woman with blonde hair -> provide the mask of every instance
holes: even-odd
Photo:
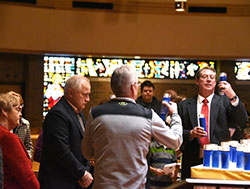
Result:
[[[10,131],[19,137],[23,143],[32,161],[33,148],[33,144],[31,139],[30,122],[22,117],[21,117],[19,125],[12,130]],[[19,100],[20,106],[21,108],[20,110],[21,112],[24,106],[24,101],[21,95],[20,94],[13,91],[8,92],[9,95],[13,95],[17,97]]]
[[[19,100],[16,96],[5,93],[6,94],[0,94],[0,145],[2,149],[3,168],[4,176],[4,188],[17,189],[36,189],[40,188],[39,183],[32,169],[32,164],[29,155],[26,150],[21,140],[17,136],[9,131],[13,129],[18,126],[22,114]]]

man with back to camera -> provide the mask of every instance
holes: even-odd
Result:
[[[182,163],[182,178],[188,178],[191,176],[190,169],[191,167],[202,163],[203,159],[203,145],[210,143],[219,144],[223,141],[227,141],[230,140],[229,123],[237,123],[246,118],[246,112],[244,107],[229,83],[226,81],[222,81],[217,85],[221,91],[226,94],[222,96],[214,94],[214,92],[216,85],[216,72],[214,68],[208,67],[204,67],[197,72],[196,77],[196,84],[198,87],[198,95],[192,98],[189,98],[183,101],[178,104],[178,112],[181,116],[183,127],[183,143],[181,148],[183,152]],[[198,121],[200,114],[205,114],[205,110],[206,108],[208,117],[207,116],[206,121],[208,128],[206,133],[202,127],[198,127],[199,123]],[[206,134],[209,137],[205,137]]]
[[[145,188],[146,180],[146,176],[148,168],[146,157],[152,137],[158,141],[172,148],[176,148],[180,146],[182,142],[182,127],[180,118],[177,112],[177,104],[170,102],[170,104],[163,102],[169,109],[172,115],[172,120],[169,128],[165,123],[153,110],[145,108],[135,102],[138,92],[139,87],[135,69],[127,65],[125,65],[116,69],[113,73],[111,79],[111,87],[113,92],[117,98],[113,99],[106,103],[100,105],[91,109],[89,115],[86,125],[82,148],[84,156],[88,159],[94,158],[95,162],[95,166],[94,175],[95,179],[93,187],[97,189],[108,188]]]
[[[147,80],[141,84],[141,96],[137,98],[136,103],[140,104],[145,107],[151,109],[151,108],[159,115],[160,115],[161,105],[161,101],[160,101],[155,97],[154,96],[154,90],[155,88],[152,82]]]
[[[39,173],[39,179],[41,188],[48,189],[76,189],[89,186],[93,179],[92,175],[88,171],[88,162],[81,153],[81,142],[83,138],[85,120],[82,111],[90,100],[89,96],[91,89],[90,83],[88,79],[79,75],[70,77],[66,82],[64,90],[64,96],[59,101],[48,113],[45,119],[43,127],[43,145],[42,158]]]

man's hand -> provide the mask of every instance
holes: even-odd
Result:
[[[156,175],[161,176],[165,174],[162,169],[156,168],[150,166],[150,171],[154,172]]]
[[[206,136],[207,133],[205,132],[203,127],[197,126],[193,128],[190,132],[190,138],[200,138]]]
[[[78,184],[82,187],[87,187],[92,183],[93,179],[92,175],[87,171],[84,172],[86,173],[82,176],[83,177],[78,180]]]
[[[167,175],[172,179],[174,179],[175,173],[175,169],[177,168],[175,168]]]
[[[164,101],[161,103],[168,108],[168,111],[171,116],[173,113],[178,113],[177,108],[177,104],[174,102],[170,101],[169,103]]]
[[[236,94],[229,83],[226,81],[220,81],[218,85],[219,89],[230,99],[234,97],[235,95],[236,97]]]
[[[90,165],[94,167],[95,165],[95,160],[94,159],[90,159]]]

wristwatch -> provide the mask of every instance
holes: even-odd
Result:
[[[238,98],[236,95],[228,100],[233,101],[237,99]]]

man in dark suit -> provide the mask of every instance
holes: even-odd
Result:
[[[183,101],[178,104],[178,112],[181,117],[183,126],[183,143],[181,148],[183,153],[182,164],[182,178],[190,178],[190,168],[195,165],[202,164],[203,156],[203,145],[210,143],[219,144],[223,141],[230,140],[229,124],[241,122],[241,119],[247,119],[246,111],[236,94],[233,90],[230,84],[226,81],[221,81],[218,85],[219,89],[226,95],[221,96],[214,94],[216,83],[216,70],[210,67],[205,67],[198,71],[196,77],[196,83],[199,89],[198,95],[192,98],[188,98],[187,100]],[[208,128],[206,133],[202,127],[197,125],[200,125],[198,121],[201,113],[202,115],[203,103],[205,107],[205,101],[208,108],[208,114],[207,122]],[[206,134],[208,137],[206,138]]]
[[[50,110],[45,119],[43,127],[43,145],[42,158],[39,173],[39,179],[41,188],[48,189],[75,189],[89,186],[93,179],[92,175],[88,171],[88,162],[81,153],[81,142],[83,138],[85,120],[82,111],[90,100],[89,96],[91,89],[90,83],[88,79],[78,75],[70,78],[65,82],[64,95],[56,105]]]

